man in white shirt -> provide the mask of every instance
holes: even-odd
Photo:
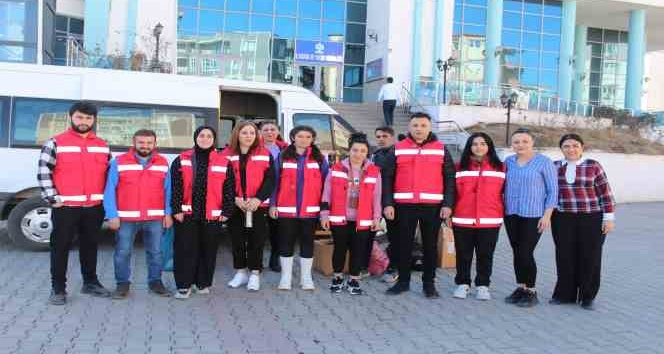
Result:
[[[385,124],[388,126],[393,126],[393,117],[395,108],[399,100],[399,91],[397,86],[393,82],[393,77],[389,77],[386,79],[387,83],[382,86],[378,95],[377,101],[380,102],[382,101]]]

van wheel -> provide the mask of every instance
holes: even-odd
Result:
[[[22,201],[13,208],[9,215],[7,228],[9,236],[14,244],[22,248],[34,251],[45,251],[49,249],[50,237],[53,228],[53,224],[51,220],[51,209],[49,205],[39,197],[33,197]]]

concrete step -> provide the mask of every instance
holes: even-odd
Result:
[[[334,103],[329,105],[334,109],[358,131],[366,133],[370,143],[375,144],[374,133],[375,128],[384,125],[382,107],[374,103]],[[396,134],[407,132],[409,114],[404,113],[402,107],[397,107],[395,111],[393,128]]]

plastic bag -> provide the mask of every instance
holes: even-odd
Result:
[[[370,274],[375,275],[382,275],[389,266],[389,259],[386,252],[379,246],[378,242],[374,240],[372,244],[372,248],[370,260],[368,270]]]

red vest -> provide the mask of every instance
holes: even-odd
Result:
[[[136,158],[134,149],[130,149],[130,151],[116,158],[118,174],[117,197],[117,203],[118,215],[121,220],[132,221],[160,220],[165,216],[164,182],[169,168],[167,159],[154,152],[148,164],[143,168]]]
[[[345,225],[347,222],[346,217],[347,201],[347,197],[349,185],[349,171],[341,162],[337,162],[330,170],[331,176],[330,181],[331,185],[330,206],[330,211],[329,220],[332,225]],[[372,226],[374,213],[373,206],[373,196],[380,170],[376,165],[368,164],[363,173],[363,178],[360,182],[356,219],[356,230],[368,230]]]
[[[505,180],[505,172],[504,167],[498,170],[492,167],[485,158],[481,164],[471,160],[470,170],[460,171],[457,165],[456,180],[456,192],[457,194],[454,215],[452,221],[455,226],[473,228],[493,228],[500,227],[503,221],[504,210],[503,193],[503,188]]]
[[[323,182],[322,180],[321,167],[317,161],[311,158],[311,149],[309,148],[306,154],[306,162],[304,168],[304,181],[302,203],[300,213],[300,217],[317,217],[320,211],[320,204]],[[297,160],[281,160],[281,165],[280,185],[277,200],[277,209],[279,213],[279,217],[286,217],[293,218],[297,217]]]
[[[259,145],[249,155],[246,165],[246,197],[241,189],[240,156],[230,151],[230,149],[226,149],[221,153],[231,162],[235,178],[236,196],[240,197],[253,198],[261,187],[263,183],[265,172],[270,166],[270,153],[266,147]],[[269,207],[269,198],[261,203],[261,207]]]
[[[223,191],[223,185],[226,178],[228,159],[220,153],[212,150],[209,155],[207,179],[206,208],[206,219],[211,220],[216,220],[222,215]],[[181,207],[183,212],[188,215],[192,213],[192,199],[193,177],[192,160],[193,150],[187,150],[180,154],[181,171],[183,180],[183,203]]]
[[[443,143],[439,141],[433,141],[419,146],[409,137],[395,144],[396,168],[396,172],[394,186],[394,203],[434,204],[440,204],[444,198],[443,194],[444,183],[443,176],[444,156],[445,152]]]
[[[106,142],[91,132],[84,138],[70,128],[65,132],[54,137],[56,145],[56,162],[53,174],[53,182],[59,197],[65,206],[95,206],[102,203],[110,151]]]

